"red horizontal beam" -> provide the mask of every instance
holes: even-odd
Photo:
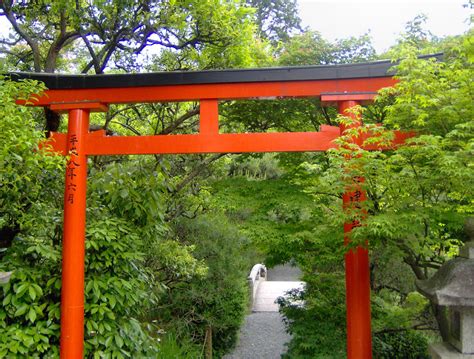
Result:
[[[232,153],[255,152],[287,152],[324,151],[335,147],[333,141],[336,137],[332,133],[320,132],[307,132],[305,133],[258,133],[236,134],[210,134],[182,135],[156,136],[124,137],[119,136],[102,139],[91,137],[87,143],[86,152],[91,155],[138,154],[179,154],[202,153]]]
[[[86,136],[85,151],[86,155],[126,155],[149,154],[180,154],[203,153],[238,153],[261,152],[297,152],[324,151],[337,147],[334,141],[339,135],[339,128],[325,125],[320,132],[263,133],[227,134],[205,134],[142,136],[105,136],[105,131],[98,131],[90,133]],[[44,145],[51,145],[54,152],[66,153],[66,134],[54,133]],[[395,132],[394,146],[388,147],[383,147],[376,145],[364,146],[368,150],[384,150],[392,148],[404,142],[406,138],[414,136],[409,133]]]
[[[294,133],[256,133],[234,134],[202,134],[180,135],[136,136],[102,136],[92,133],[86,138],[85,151],[87,155],[116,155],[151,154],[180,154],[203,153],[233,153],[256,152],[288,152],[323,151],[336,147],[333,142],[339,135],[334,132],[296,132]],[[66,135],[54,133],[52,137],[48,140],[48,144],[52,145],[54,151],[66,154]],[[102,130],[96,132],[103,134]]]
[[[323,93],[334,92],[376,92],[382,88],[393,86],[397,81],[391,77],[375,78],[343,79],[332,80],[249,83],[204,84],[186,85],[173,85],[138,87],[122,88],[72,89],[48,90],[34,102],[34,106],[43,106],[89,102],[108,104],[186,101],[193,101],[203,99],[216,99],[221,100],[228,99],[298,97],[306,97],[319,96]]]

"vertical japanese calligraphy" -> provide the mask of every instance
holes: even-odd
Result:
[[[78,139],[76,134],[72,134],[69,139],[69,152],[70,158],[68,162],[66,168],[66,178],[69,180],[66,186],[66,201],[71,204],[75,203],[74,202],[74,197],[77,186],[74,182],[74,178],[78,176],[75,171],[80,165],[75,161],[78,154],[77,147]]]

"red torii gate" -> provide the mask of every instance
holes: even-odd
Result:
[[[12,79],[33,79],[43,81],[48,88],[33,105],[47,107],[54,111],[67,112],[69,117],[67,134],[52,133],[51,142],[54,150],[70,156],[67,164],[64,203],[63,259],[62,270],[60,356],[65,359],[83,358],[84,318],[84,275],[86,206],[87,156],[96,155],[222,153],[324,151],[336,147],[334,140],[344,131],[344,127],[324,126],[317,132],[220,134],[218,122],[218,100],[295,97],[319,97],[322,102],[337,104],[340,113],[354,117],[347,109],[374,98],[378,90],[396,84],[388,70],[392,65],[388,60],[361,64],[192,72],[169,72],[145,74],[95,75],[67,75],[20,73],[9,74]],[[109,104],[163,102],[200,101],[200,125],[198,134],[144,136],[106,136],[104,131],[89,132],[89,113],[95,111],[107,111]],[[372,358],[370,300],[370,282],[368,249],[359,247],[345,254],[347,322],[347,351],[349,359]],[[365,199],[365,194],[355,199],[353,193],[347,192],[343,197],[344,206],[351,201]],[[395,143],[402,143],[408,135],[395,132]],[[354,224],[348,222],[344,227],[344,233],[350,232]],[[374,146],[367,149],[381,149]]]

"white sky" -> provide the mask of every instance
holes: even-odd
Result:
[[[375,47],[379,54],[395,43],[396,38],[404,30],[405,24],[419,14],[423,13],[429,17],[425,27],[435,35],[440,36],[462,34],[469,29],[468,18],[473,11],[462,6],[470,1],[468,0],[354,0],[298,0],[299,6],[299,13],[304,25],[320,32],[325,39],[332,40],[361,35],[369,30]]]

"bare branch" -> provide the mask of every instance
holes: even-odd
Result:
[[[113,122],[123,127],[124,128],[129,130],[139,136],[141,136],[141,133],[133,127],[127,124],[116,121],[113,121]],[[108,123],[111,123],[112,121],[111,122]]]
[[[190,118],[200,113],[200,106],[196,106],[195,108],[187,112],[181,116],[175,121],[167,127],[160,132],[159,134],[164,135],[172,133],[175,130],[183,123]]]
[[[174,192],[178,192],[180,191],[185,187],[195,178],[200,175],[203,170],[205,169],[213,162],[224,156],[226,154],[219,153],[221,154],[216,154],[212,156],[208,157],[197,165],[180,183],[178,183]]]
[[[86,34],[81,33],[80,35],[86,46],[92,59],[91,62],[94,67],[95,72],[98,73],[100,72],[100,62]],[[84,73],[88,71],[83,71]]]
[[[21,40],[21,38],[19,38],[12,41],[8,41],[7,39],[0,39],[0,44],[2,44],[10,46],[14,46],[18,44]]]
[[[40,54],[38,45],[36,41],[20,27],[11,11],[11,7],[7,7],[4,1],[0,1],[0,7],[4,12],[6,17],[11,24],[15,30],[28,44],[32,50],[34,63],[34,68],[36,72],[40,72],[41,70]]]

